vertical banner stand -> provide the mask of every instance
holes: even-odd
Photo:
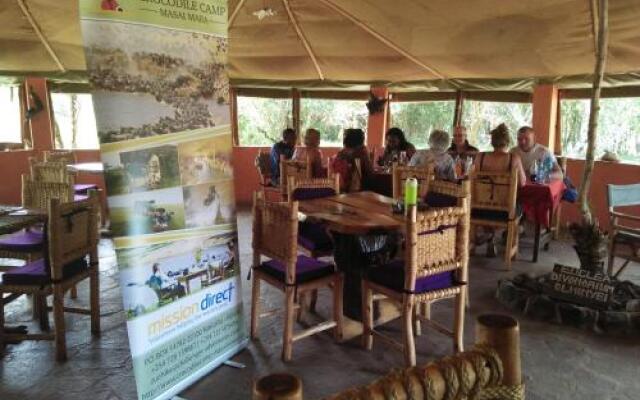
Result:
[[[228,33],[228,9],[226,0],[161,1],[157,0],[79,0],[81,26],[105,173],[111,229],[113,233],[138,396],[139,400],[162,400],[171,398],[227,360],[247,345],[247,335],[243,319],[232,165],[232,144],[227,67]]]

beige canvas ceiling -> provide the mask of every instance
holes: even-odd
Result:
[[[536,80],[557,81],[564,85],[588,84],[594,67],[594,17],[591,0],[303,0],[230,0],[230,77],[238,84],[262,86],[326,86],[357,83],[389,83],[399,87],[525,88]],[[0,0],[0,75],[42,74],[59,77],[73,77],[85,68],[78,21],[77,0]],[[639,84],[640,68],[640,0],[611,0],[609,8],[609,57],[606,70],[610,82],[616,85]],[[277,14],[260,20],[253,14],[267,6]]]

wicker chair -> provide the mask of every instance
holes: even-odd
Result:
[[[608,274],[618,277],[630,262],[640,263],[640,229],[637,224],[640,222],[640,216],[622,212],[616,209],[617,207],[640,206],[640,184],[624,185],[613,185],[609,184],[607,187],[607,196],[609,207],[610,227],[611,231],[609,235],[609,246]],[[624,258],[624,262],[614,275],[615,256]],[[623,221],[627,223],[620,223]]]
[[[63,202],[73,201],[74,198],[72,185],[69,181],[68,183],[42,182],[34,181],[27,175],[22,175],[22,206],[28,209],[37,209],[46,210],[51,199],[58,199]],[[42,257],[42,253],[44,240],[44,233],[38,228],[29,228],[18,232],[6,235],[0,237],[0,258],[5,258],[23,260],[27,262],[31,262],[38,258]]]
[[[77,161],[74,152],[70,151],[62,150],[54,150],[52,151],[45,151],[44,156],[45,162],[51,162],[60,163],[67,167],[71,164],[75,164]],[[89,190],[98,190],[98,185],[94,183],[78,183],[74,185],[74,192],[79,196],[86,196]],[[74,176],[74,173],[69,175]]]
[[[416,178],[419,186],[419,198],[424,198],[428,192],[430,183],[434,177],[434,169],[432,164],[428,165],[425,167],[419,167],[401,166],[394,164],[392,168],[392,188],[393,198],[397,200],[402,200],[404,195],[404,183],[409,178]]]
[[[518,176],[517,169],[513,168],[510,172],[491,172],[479,171],[472,174],[471,187],[471,230],[473,238],[478,225],[493,228],[503,228],[507,230],[507,234],[504,261],[510,271],[512,259],[517,255],[519,239],[518,226],[521,216],[517,211],[516,205],[518,185]]]
[[[277,200],[281,200],[282,196],[280,187],[274,183],[272,176],[270,155],[268,151],[261,150],[256,157],[255,164],[259,177],[261,190],[265,198],[275,197]]]
[[[285,293],[285,308],[282,359],[287,362],[291,359],[293,342],[319,332],[332,329],[336,341],[342,338],[342,297],[343,277],[341,273],[336,271],[334,265],[297,254],[298,214],[298,203],[266,203],[258,191],[254,196],[253,219],[253,267],[251,321],[250,330],[252,339],[256,339],[258,334],[258,321],[260,317],[270,315],[275,312],[261,314],[259,309],[260,285],[262,280]],[[297,303],[299,295],[328,286],[333,294],[333,316],[331,320],[294,334],[293,327],[296,310],[300,307]],[[262,256],[270,257],[270,261],[262,262]]]
[[[471,208],[471,183],[469,179],[463,180],[459,182],[454,182],[438,179],[434,179],[429,184],[428,190],[425,200],[426,204],[430,207],[464,207],[469,211]],[[425,317],[430,317],[430,302],[426,302],[421,305],[420,311]],[[468,275],[466,275],[463,280],[467,283],[467,290],[465,298],[465,302],[468,308],[470,306],[469,285]],[[470,227],[470,214],[466,213],[467,223]],[[416,323],[416,332],[420,334],[420,324]],[[463,269],[468,274],[468,268]]]
[[[288,180],[288,197],[289,201],[301,201],[333,196],[339,194],[339,181],[337,175],[330,178],[298,178],[290,176]],[[298,244],[310,257],[317,258],[332,255],[333,249],[332,241],[323,224],[317,223],[305,222],[299,224],[298,239]]]
[[[305,161],[295,160],[289,160],[281,156],[280,161],[280,178],[279,182],[282,199],[286,201],[289,191],[288,186],[289,178],[292,177],[296,179],[312,179],[312,168],[309,158]]]
[[[48,247],[48,257],[30,263],[25,266],[13,269],[5,273],[0,284],[0,349],[4,348],[4,342],[19,340],[55,340],[56,360],[63,361],[67,359],[64,312],[91,314],[91,330],[94,335],[99,335],[100,329],[98,255],[97,247],[98,241],[98,217],[99,201],[96,193],[92,192],[87,200],[76,202],[61,203],[59,199],[50,199],[48,209],[49,215],[47,227]],[[4,304],[3,293],[22,294],[31,294],[41,302],[41,316],[44,321],[45,333],[31,334],[8,334],[4,332]],[[64,307],[64,293],[81,281],[90,278],[90,296],[91,310]],[[48,313],[45,298],[53,294],[54,333],[48,333]]]
[[[68,172],[67,164],[55,161],[39,161],[34,157],[29,158],[30,166],[31,179],[35,181],[44,182],[57,182],[74,184],[75,178],[73,175]]]
[[[413,325],[416,318],[453,338],[456,351],[463,351],[463,329],[464,325],[466,281],[468,262],[468,239],[469,235],[468,212],[467,207],[447,207],[418,213],[414,205],[409,209],[405,229],[405,260],[397,260],[381,266],[371,268],[368,275],[362,282],[362,303],[364,328],[363,335],[363,346],[370,351],[372,347],[374,334],[403,349],[406,366],[415,366],[416,360]],[[373,300],[377,293],[401,305],[402,325],[404,340],[400,343],[390,337],[375,330],[373,322]],[[438,300],[445,298],[455,298],[455,314],[453,331],[416,312],[418,304]]]

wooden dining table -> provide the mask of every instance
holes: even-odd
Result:
[[[394,214],[392,210],[393,199],[373,192],[359,192],[299,202],[299,211],[307,220],[315,222],[322,222],[331,233],[334,243],[334,260],[338,269],[344,273],[343,310],[345,316],[358,321],[362,321],[361,298],[361,282],[369,267],[378,260],[392,255],[397,244],[397,235],[404,225],[404,216],[400,214]]]

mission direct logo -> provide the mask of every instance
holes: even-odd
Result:
[[[234,299],[234,295],[236,287],[233,280],[215,291],[206,293],[197,297],[201,300],[195,302],[191,299],[186,299],[191,304],[183,305],[178,305],[178,308],[167,313],[163,313],[160,317],[148,323],[147,330],[149,337],[154,337],[160,334],[168,333],[177,327],[188,324],[193,324],[203,316],[218,311],[223,308],[232,304]]]

